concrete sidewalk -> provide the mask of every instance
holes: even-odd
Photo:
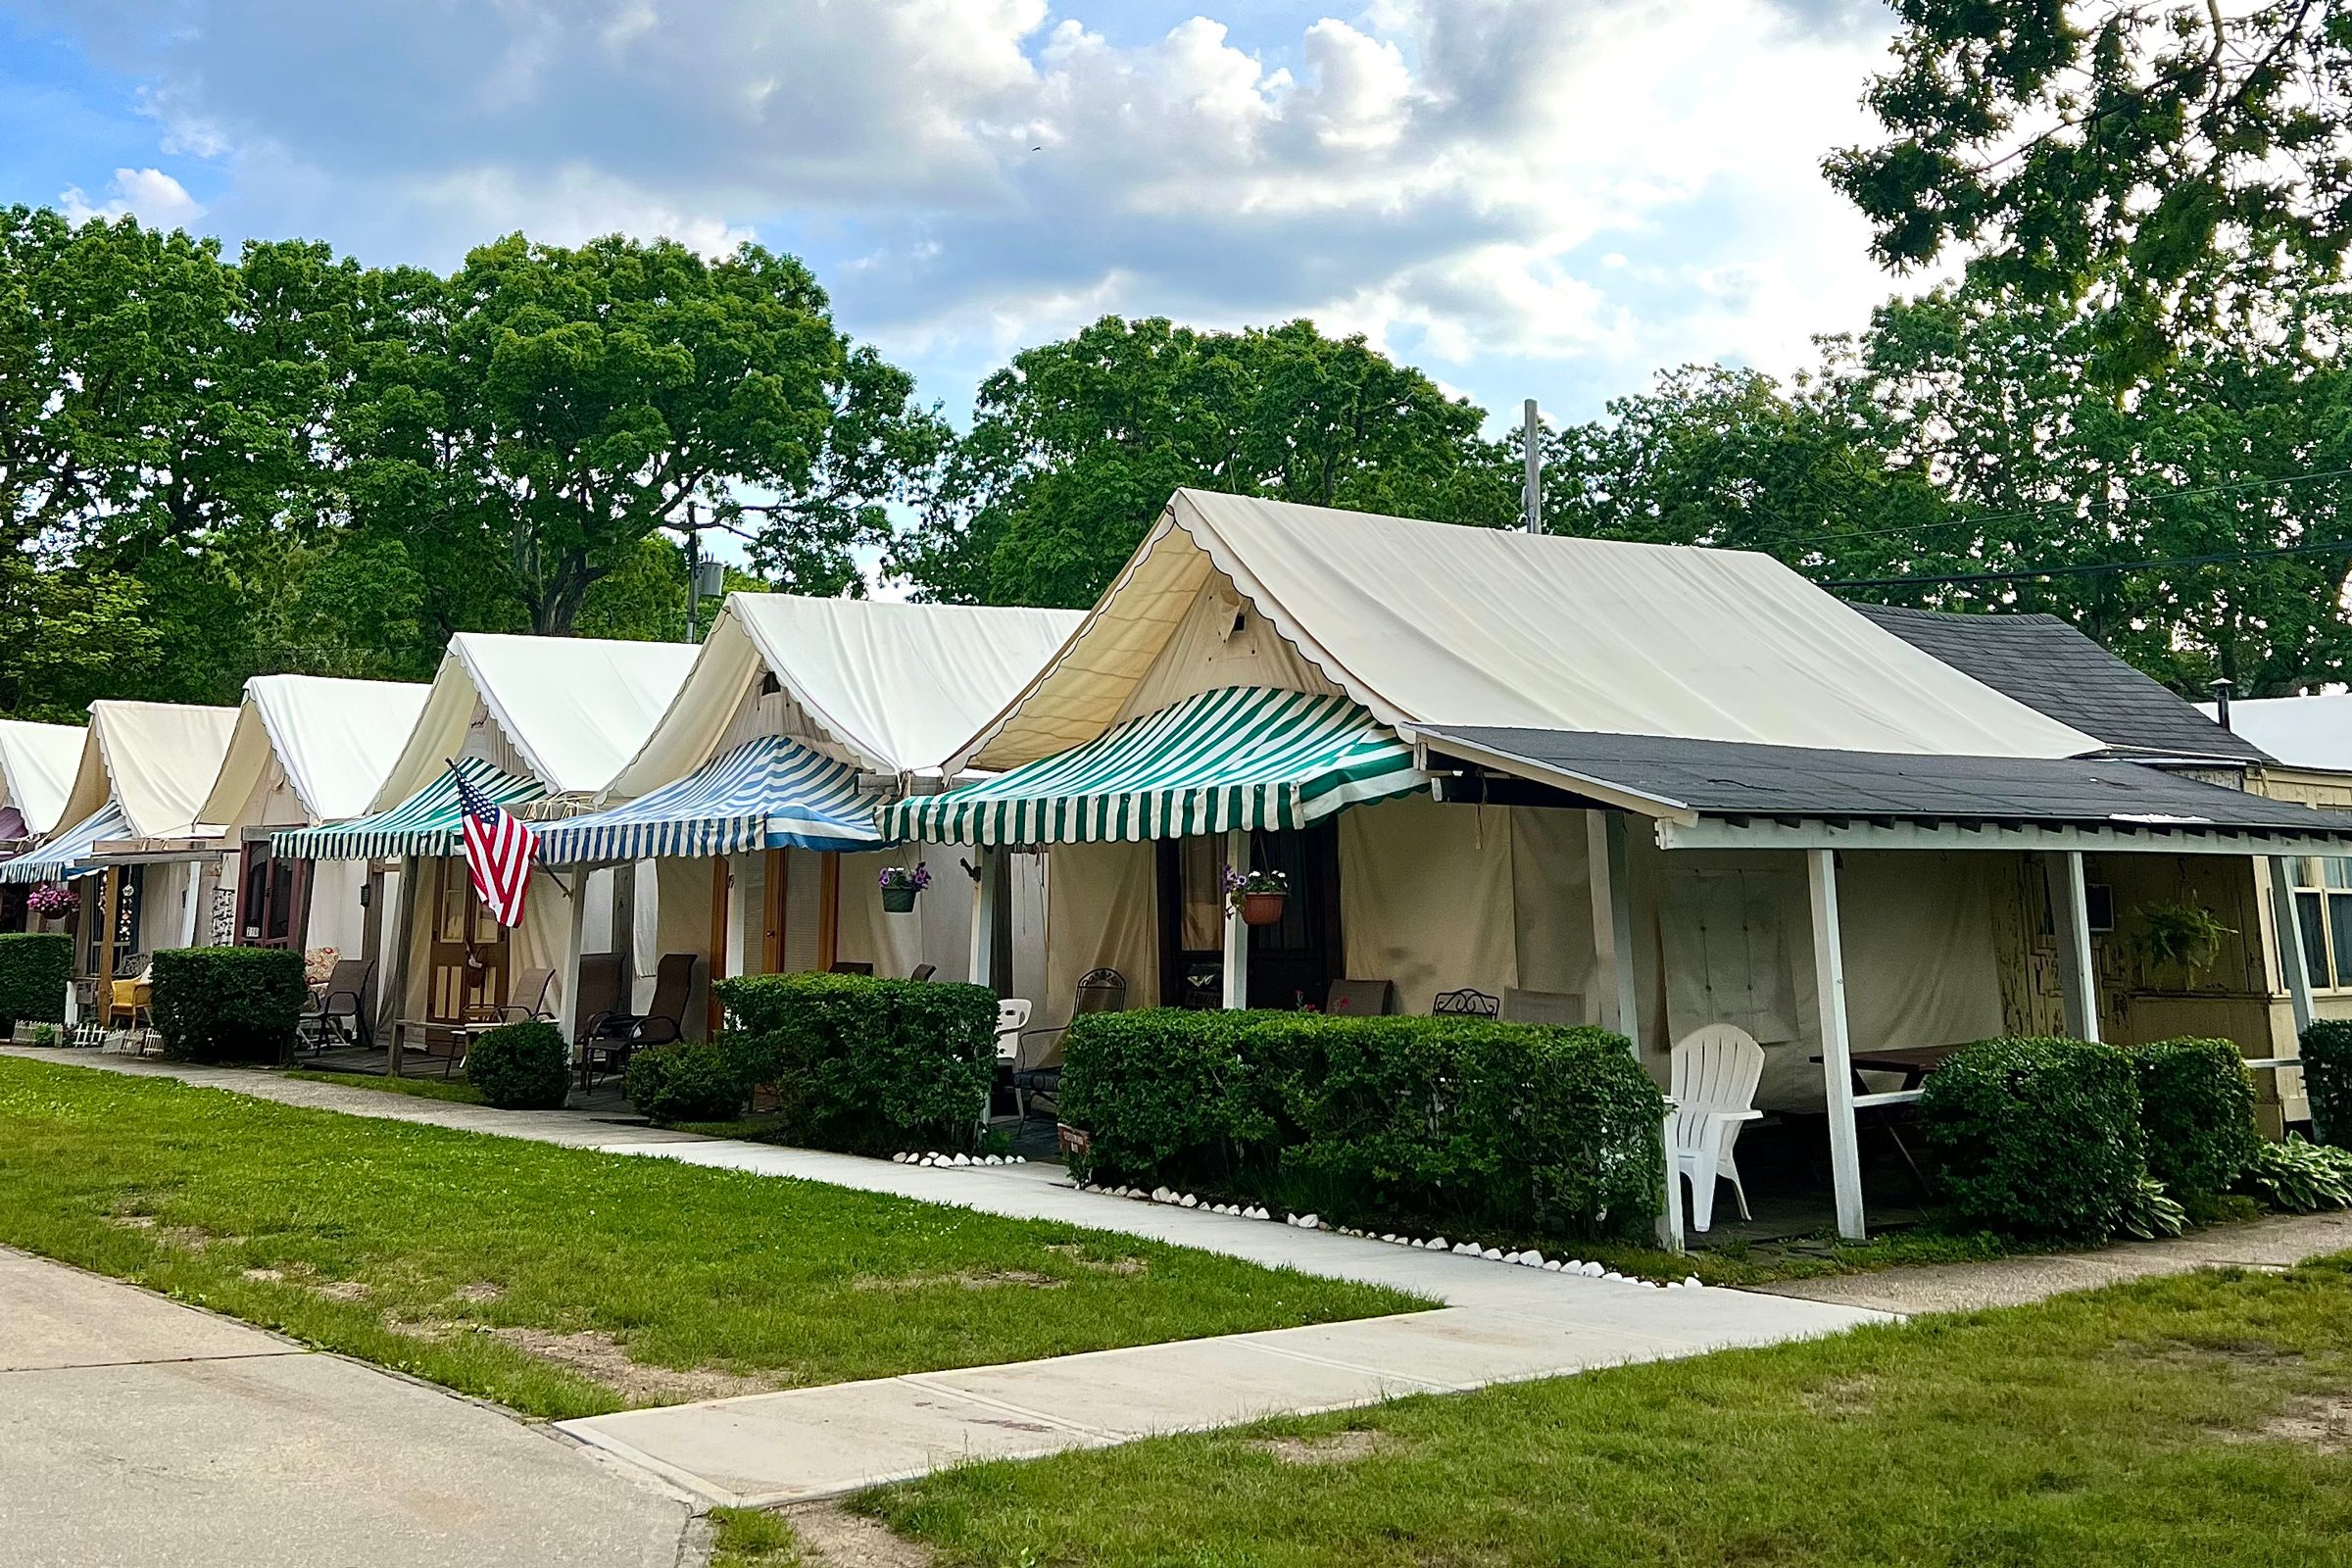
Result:
[[[91,1568],[121,1564],[170,1564],[179,1568],[476,1568],[482,1564],[675,1568],[685,1552],[691,1505],[647,1478],[489,1407],[54,1262],[0,1249],[0,1568]]]

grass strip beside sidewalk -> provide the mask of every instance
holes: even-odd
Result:
[[[538,1415],[559,1419],[649,1404],[1373,1315],[1426,1304],[1396,1292],[1267,1269],[1200,1251],[1062,1224],[1014,1220],[817,1184],[296,1107],[176,1083],[0,1056],[0,1242],[95,1270]]]
[[[1829,1339],[1393,1403],[1379,1408],[1014,1463],[977,1464],[866,1495],[856,1504],[935,1550],[943,1566],[1041,1562],[1109,1568],[1190,1563],[1277,1568],[1498,1568],[1535,1563],[1646,1565],[2092,1565],[2096,1568],[2341,1563],[2352,1535],[2352,1253],[2275,1275],[2208,1272],[2140,1281],[2042,1303],[1869,1328]]]

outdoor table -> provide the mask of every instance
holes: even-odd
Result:
[[[1892,1103],[1890,1097],[1873,1093],[1861,1076],[1867,1071],[1902,1074],[1902,1089],[1891,1094],[1914,1096],[1926,1078],[1962,1048],[1959,1044],[1925,1047],[1859,1050],[1849,1052],[1849,1065],[1857,1099],[1870,1102],[1860,1108],[1875,1108]],[[1930,1183],[1891,1119],[1878,1121],[1923,1195],[1931,1194]],[[1825,1059],[1817,1054],[1810,1059],[1817,1064]]]

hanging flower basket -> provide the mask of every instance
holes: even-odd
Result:
[[[912,868],[892,867],[881,872],[879,880],[883,907],[886,912],[908,913],[914,909],[917,895],[930,884],[931,876],[926,864],[919,863]]]
[[[1228,866],[1223,878],[1228,906],[1238,912],[1246,926],[1263,926],[1278,923],[1283,915],[1288,891],[1287,876],[1279,871],[1265,870],[1242,872]]]
[[[26,897],[27,909],[41,921],[43,930],[55,931],[59,929],[65,916],[78,906],[79,898],[74,891],[62,885],[52,884],[35,888]]]

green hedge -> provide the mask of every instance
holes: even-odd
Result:
[[[73,959],[73,937],[60,933],[0,934],[0,1034],[6,1034],[19,1022],[64,1022]]]
[[[963,1150],[973,1147],[995,1069],[996,996],[981,986],[828,974],[744,976],[720,981],[715,990],[743,1032],[742,1060],[752,1081],[775,1087],[790,1139],[809,1147],[882,1154],[911,1148]]]
[[[740,1039],[731,1036],[716,1043],[682,1041],[638,1050],[629,1057],[624,1080],[625,1097],[639,1112],[660,1123],[726,1121],[741,1115],[759,1075],[756,1066],[748,1061]]]
[[[2254,1128],[2254,1092],[2240,1052],[2233,1042],[2215,1039],[2177,1039],[2132,1048],[2129,1052],[2136,1072],[2148,1170],[2177,1199],[2209,1198],[2229,1191],[2253,1158],[2259,1142]]]
[[[1079,1017],[1067,1037],[1060,1113],[1091,1135],[1087,1174],[1099,1180],[1207,1188],[1353,1223],[1408,1223],[1575,1237],[1646,1236],[1663,1203],[1662,1097],[1622,1037],[1595,1029],[1537,1027],[1484,1020],[1152,1009]]]
[[[489,1105],[504,1108],[554,1109],[565,1106],[570,1083],[569,1054],[562,1032],[556,1024],[537,1018],[510,1023],[484,1032],[473,1040],[466,1054],[466,1077]]]
[[[2013,1235],[2080,1242],[2102,1242],[2121,1227],[2147,1167],[2136,1072],[2132,1056],[2112,1047],[2073,1040],[2025,1038],[1984,1041],[1957,1053],[1927,1079],[1918,1108],[1921,1139],[1937,1165],[1942,1194],[1958,1221]]]
[[[2352,1149],[2352,1020],[2316,1019],[2299,1037],[2304,1082],[2312,1112],[2317,1141]]]
[[[157,951],[152,959],[152,1014],[167,1055],[201,1062],[275,1062],[283,1059],[292,1042],[307,994],[304,956],[297,951],[236,947]]]

